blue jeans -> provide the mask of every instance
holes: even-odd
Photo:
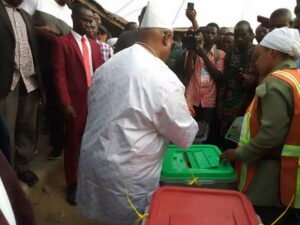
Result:
[[[10,147],[9,134],[7,125],[5,117],[2,111],[0,109],[0,150],[1,150],[8,161],[9,162],[11,163]]]

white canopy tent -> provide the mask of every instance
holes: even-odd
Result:
[[[160,0],[162,7],[166,7],[168,12],[166,15],[173,23],[173,27],[189,27],[191,24],[185,15],[185,10],[188,2],[194,2],[197,13],[197,19],[200,26],[206,25],[210,22],[215,22],[220,26],[232,27],[240,20],[248,20],[254,29],[258,24],[256,20],[257,15],[261,15],[267,17],[277,8],[288,8],[293,12],[297,0],[222,0]],[[139,14],[143,6],[147,5],[147,0],[96,0],[103,8],[124,18],[128,21],[132,21],[136,22]]]

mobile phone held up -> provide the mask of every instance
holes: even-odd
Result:
[[[194,3],[188,2],[187,5],[187,9],[192,10],[194,10]]]

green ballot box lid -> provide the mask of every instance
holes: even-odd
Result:
[[[206,183],[227,182],[232,182],[236,180],[236,174],[229,161],[220,161],[218,157],[222,154],[220,150],[217,146],[211,145],[199,145],[193,145],[189,148],[185,150],[181,149],[175,145],[169,145],[166,153],[164,158],[162,170],[161,175],[161,181],[165,183],[187,183],[192,180],[196,178],[200,184]]]

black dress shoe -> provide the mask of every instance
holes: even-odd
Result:
[[[76,201],[76,196],[77,186],[69,186],[67,189],[67,195],[66,197],[67,201],[70,205],[74,205],[73,206],[77,204]]]
[[[28,185],[30,187],[31,187],[40,180],[38,178],[36,175],[36,174],[29,170],[22,172],[17,174],[18,179],[22,181]]]

